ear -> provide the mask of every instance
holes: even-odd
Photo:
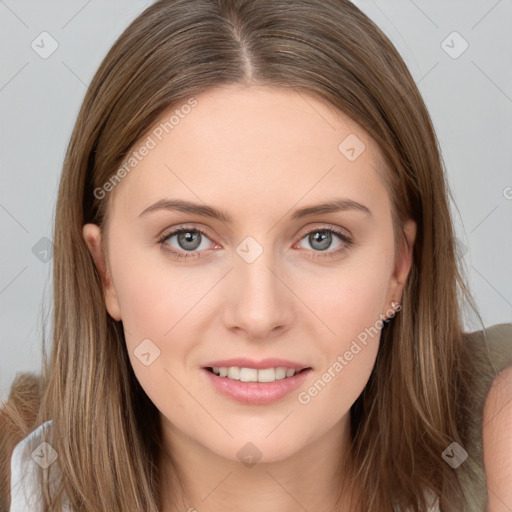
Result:
[[[96,267],[101,277],[107,311],[114,320],[121,321],[121,313],[116,291],[111,276],[101,245],[101,231],[98,225],[89,223],[83,226],[83,236],[94,261]]]
[[[405,283],[413,262],[413,249],[417,231],[417,223],[410,218],[404,225],[403,229],[405,238],[401,237],[398,247],[398,251],[395,258],[395,266],[389,284],[387,300],[386,304],[388,308],[391,302],[395,301],[400,303]]]

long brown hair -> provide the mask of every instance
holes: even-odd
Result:
[[[402,222],[411,217],[418,225],[411,270],[402,296],[402,310],[382,331],[378,356],[369,382],[351,409],[353,463],[367,510],[391,512],[395,504],[412,512],[427,510],[423,491],[428,488],[441,497],[442,511],[469,511],[462,483],[472,479],[472,465],[464,464],[455,471],[442,460],[441,453],[454,441],[464,446],[467,440],[472,364],[464,339],[461,304],[465,300],[475,309],[459,270],[443,165],[431,120],[414,81],[396,49],[376,25],[348,0],[159,0],[148,8],[129,25],[107,54],[89,86],[72,133],[63,168],[57,202],[54,237],[54,300],[52,345],[49,359],[44,359],[40,384],[41,396],[29,421],[11,408],[5,411],[18,427],[10,443],[46,420],[53,420],[52,445],[59,455],[57,462],[65,491],[74,509],[95,512],[160,510],[158,460],[161,444],[158,410],[140,387],[127,356],[122,325],[107,315],[100,278],[81,233],[85,222],[107,227],[109,201],[94,193],[112,177],[132,149],[167,109],[215,86],[234,83],[274,85],[311,93],[354,119],[379,145],[387,166],[385,175],[392,201],[396,238],[403,237]],[[46,505],[49,511],[59,510],[62,494],[56,493]],[[9,481],[4,467],[1,481]]]

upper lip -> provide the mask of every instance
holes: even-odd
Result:
[[[242,367],[258,369],[263,369],[279,367],[283,367],[299,371],[310,367],[305,364],[279,358],[268,358],[258,361],[247,358],[239,357],[241,358],[236,358],[214,361],[206,364],[202,368],[223,367]]]

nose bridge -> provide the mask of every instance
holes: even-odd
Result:
[[[237,254],[232,275],[234,280],[230,304],[232,309],[232,323],[259,336],[264,336],[271,330],[286,323],[289,319],[290,308],[288,292],[278,276],[279,272],[275,253],[271,246],[270,237],[266,238],[268,245],[265,246],[253,237],[246,237],[236,249]]]

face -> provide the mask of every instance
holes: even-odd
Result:
[[[404,243],[395,255],[390,197],[381,176],[384,171],[380,150],[356,123],[309,94],[270,87],[229,86],[196,95],[193,108],[178,109],[171,129],[162,130],[161,122],[169,121],[176,107],[167,112],[151,131],[136,148],[146,156],[113,189],[107,239],[108,259],[100,252],[100,228],[91,224],[84,226],[84,236],[104,280],[106,306],[111,317],[123,322],[128,353],[137,378],[168,427],[223,458],[237,460],[248,441],[258,448],[262,462],[285,459],[334,429],[348,418],[349,410],[365,386],[375,363],[383,317],[391,316],[390,302],[400,301],[403,284],[411,265],[411,252]],[[299,366],[310,369],[290,379],[280,379],[274,384],[245,383],[218,376],[205,369],[210,363],[233,358],[247,358],[243,368],[271,357],[286,361],[263,367]],[[166,207],[162,201],[182,201],[210,208],[203,212]],[[414,241],[415,225],[411,220],[404,226],[411,248]],[[312,211],[312,207],[338,201],[342,207]],[[274,399],[263,399],[255,388],[266,388]],[[219,391],[226,382],[237,398]],[[204,214],[215,211],[224,213],[224,218]],[[254,371],[243,371],[248,378],[254,378]]]

